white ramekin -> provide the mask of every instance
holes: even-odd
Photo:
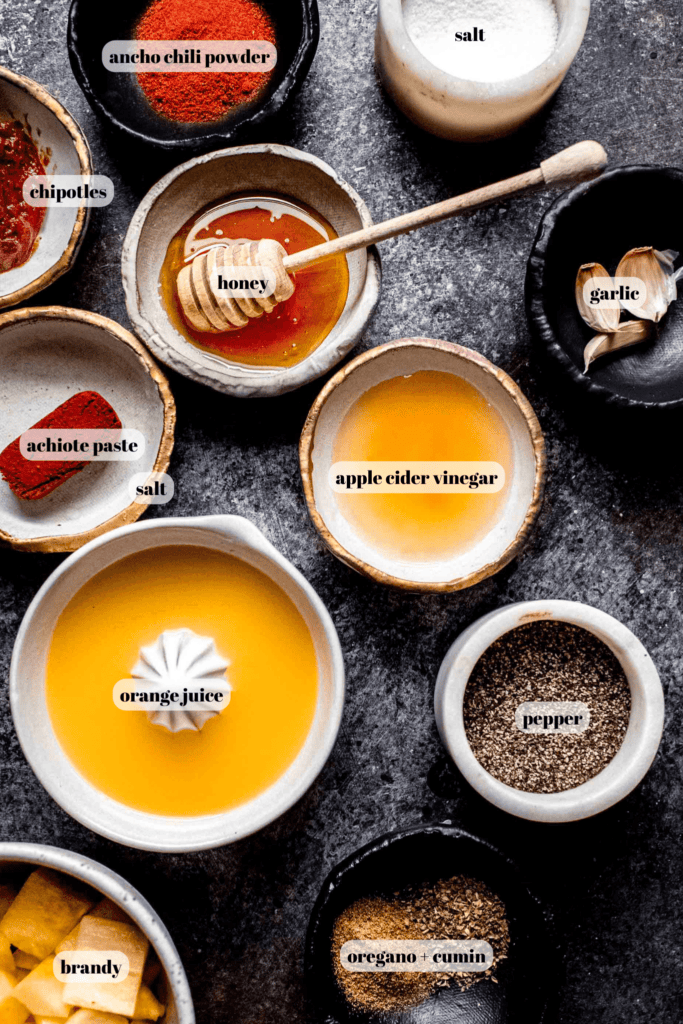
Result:
[[[26,613],[17,636],[10,668],[10,701],[17,735],[26,757],[42,785],[67,813],[95,832],[127,846],[159,852],[191,852],[230,843],[258,831],[285,812],[304,795],[322,769],[335,743],[344,704],[344,668],[339,640],[327,609],[308,582],[247,519],[237,516],[216,516],[151,520],[120,528],[92,541],[66,559],[42,586]],[[189,817],[157,815],[136,810],[100,792],[78,772],[56,738],[48,711],[45,688],[45,673],[53,632],[62,610],[83,585],[104,568],[135,552],[171,544],[203,546],[234,555],[263,572],[286,592],[301,614],[312,636],[318,667],[318,696],[313,721],[303,746],[293,763],[269,788],[247,802],[222,813]]]
[[[653,761],[661,740],[664,718],[664,696],[657,671],[646,649],[629,629],[607,613],[582,603],[559,600],[543,600],[516,603],[490,613],[478,620],[462,633],[450,648],[439,670],[435,693],[435,716],[440,735],[452,758],[464,777],[480,795],[502,810],[525,819],[551,823],[572,821],[592,816],[619,802],[640,783]],[[604,642],[619,660],[630,686],[632,706],[629,724],[623,744],[613,760],[597,775],[584,784],[563,792],[548,794],[524,792],[500,782],[485,770],[474,755],[466,737],[463,714],[463,699],[468,680],[478,660],[491,644],[513,628],[540,620],[555,620],[583,627]]]
[[[120,906],[148,938],[158,957],[165,972],[167,1009],[161,1024],[195,1024],[195,1015],[188,981],[178,952],[167,930],[150,905],[138,891],[122,877],[100,863],[75,852],[47,845],[9,842],[0,844],[0,873],[34,865],[46,866],[78,879],[97,890]]]
[[[441,137],[463,141],[484,141],[511,133],[541,109],[559,88],[583,41],[590,13],[590,0],[554,0],[560,25],[556,47],[548,59],[533,70],[514,78],[493,83],[475,82],[455,77],[433,65],[414,44],[405,27],[403,0],[379,0],[378,21],[376,39],[376,59],[380,76],[389,94],[402,112],[422,128]]]

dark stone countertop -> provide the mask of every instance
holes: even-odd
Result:
[[[412,334],[443,338],[473,347],[509,372],[532,402],[548,439],[550,480],[539,527],[522,557],[491,580],[451,596],[408,596],[355,576],[324,548],[307,516],[298,473],[297,440],[321,381],[274,401],[235,401],[170,373],[179,421],[171,467],[178,496],[149,515],[233,512],[245,515],[303,572],[327,604],[339,632],[348,674],[348,696],[339,742],[316,784],[290,812],[249,840],[204,854],[163,856],[137,852],[103,840],[72,820],[46,795],[22,756],[9,714],[6,684],[0,691],[0,839],[52,843],[85,853],[119,871],[147,896],[173,934],[190,978],[200,1023],[268,1024],[313,1022],[302,982],[303,939],[312,905],[326,872],[349,852],[389,829],[421,822],[450,821],[494,841],[526,867],[540,894],[555,907],[565,965],[557,1021],[562,1024],[676,1024],[680,1008],[681,828],[681,738],[683,500],[678,445],[647,424],[629,436],[587,416],[583,402],[566,402],[532,349],[522,303],[526,259],[548,196],[540,193],[383,244],[383,297],[361,347]],[[498,812],[473,793],[450,764],[433,723],[433,686],[440,661],[458,633],[482,614],[514,600],[553,597],[588,602],[618,617],[644,642],[660,671],[667,698],[667,726],[658,758],[641,786],[617,807],[592,820],[557,828],[527,823]],[[510,140],[479,148],[433,140],[399,115],[378,86],[372,61],[376,0],[321,0],[322,38],[310,76],[291,107],[260,139],[290,144],[322,157],[358,189],[378,221],[537,165],[539,160],[581,138],[597,138],[610,152],[611,163],[683,164],[683,27],[679,0],[595,0],[586,40],[557,98],[539,119]],[[130,151],[106,135],[72,77],[66,51],[66,0],[0,0],[0,63],[38,80],[63,101],[88,134],[97,170],[115,179],[117,201],[94,214],[77,268],[34,301],[90,308],[127,325],[119,269],[120,248],[130,217],[149,186],[180,158]],[[0,674],[5,681],[15,635],[28,602],[62,557],[4,552],[0,554]]]

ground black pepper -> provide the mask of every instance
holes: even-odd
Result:
[[[624,672],[618,660],[604,642],[583,628],[559,621],[536,621],[511,630],[490,646],[477,662],[466,687],[463,707],[465,731],[474,755],[488,772],[503,783],[527,792],[552,793],[564,791],[583,784],[604,769],[621,747],[628,725],[631,707],[630,689]],[[515,711],[523,702],[585,702],[591,713],[590,725],[585,732],[544,735],[523,733],[515,725]]]
[[[335,974],[347,1000],[355,1009],[379,1013],[405,1010],[421,1004],[441,987],[452,985],[464,991],[485,977],[492,977],[496,967],[508,955],[509,933],[504,904],[483,882],[465,877],[455,877],[450,879],[408,888],[387,897],[371,897],[360,899],[348,907],[335,922],[332,940],[332,951]],[[409,939],[480,939],[489,943],[494,951],[493,966],[485,972],[423,973],[356,973],[345,970],[340,961],[340,951],[344,943],[353,939],[378,940]]]

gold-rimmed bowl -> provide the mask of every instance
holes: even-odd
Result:
[[[0,114],[9,116],[28,128],[41,158],[46,175],[88,175],[92,173],[92,162],[87,140],[76,122],[58,100],[35,81],[0,67]],[[0,274],[0,309],[18,305],[50,285],[71,268],[75,261],[87,227],[89,211],[85,205],[68,208],[47,208],[37,243],[29,259],[22,265]]]
[[[376,581],[409,591],[428,592],[448,592],[467,588],[498,572],[519,554],[528,538],[542,502],[545,471],[545,448],[541,428],[531,405],[509,375],[477,353],[450,342],[423,338],[405,338],[382,345],[355,358],[325,385],[307,417],[300,443],[300,465],[306,501],[313,523],[330,550],[345,564]],[[362,394],[383,381],[426,370],[451,373],[470,383],[500,415],[510,435],[513,465],[502,513],[486,535],[468,549],[440,560],[412,562],[384,552],[358,533],[342,513],[338,498],[327,482],[333,461],[334,443],[344,417]]]

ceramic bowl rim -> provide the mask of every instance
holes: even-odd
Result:
[[[375,246],[368,247],[365,281],[357,301],[357,307],[362,313],[363,324],[358,329],[356,323],[348,324],[348,330],[327,353],[324,360],[312,367],[309,362],[325,346],[325,340],[309,356],[293,366],[268,372],[256,367],[244,372],[231,383],[214,377],[210,368],[193,366],[193,375],[189,376],[186,356],[171,346],[158,346],[158,333],[142,314],[137,281],[137,263],[141,237],[148,217],[161,196],[182,176],[216,160],[271,154],[284,159],[309,164],[322,173],[351,200],[363,227],[373,226],[372,216],[364,200],[329,164],[312,154],[287,145],[271,143],[255,143],[241,146],[229,147],[192,157],[166,173],[144,196],[130,222],[122,247],[121,264],[127,312],[134,329],[157,358],[179,373],[222,393],[237,397],[271,397],[297,389],[322,376],[339,363],[354,346],[374,311],[379,300],[381,281],[381,262]],[[226,361],[225,374],[230,372],[230,363]]]
[[[85,855],[66,849],[46,844],[15,842],[0,842],[0,870],[5,863],[24,863],[30,865],[47,866],[81,880],[117,903],[138,925],[149,940],[158,954],[174,996],[178,1017],[178,1024],[194,1024],[195,1018],[192,997],[187,977],[179,954],[165,925],[142,894],[128,881],[112,869]]]
[[[0,314],[0,346],[3,330],[25,321],[40,320],[74,320],[102,330],[131,349],[156,386],[164,409],[162,434],[152,472],[165,473],[168,468],[173,447],[176,418],[176,407],[167,379],[145,348],[133,334],[111,319],[90,311],[58,306],[25,307]],[[70,552],[98,537],[121,526],[133,523],[147,511],[146,505],[132,501],[129,505],[99,525],[81,533],[27,538],[18,538],[0,528],[0,542],[8,544],[16,550],[31,552]]]
[[[73,553],[54,570],[40,588],[30,604],[19,627],[10,663],[9,684],[10,705],[16,734],[23,752],[37,779],[50,795],[70,816],[95,833],[128,847],[162,853],[188,853],[220,847],[242,839],[268,826],[293,807],[312,786],[331,755],[340,729],[345,697],[345,674],[342,650],[334,623],[323,601],[302,573],[274,547],[254,524],[243,516],[218,514],[209,516],[170,517],[133,523],[96,538]],[[21,698],[20,666],[24,645],[29,645],[35,618],[49,592],[78,564],[102,546],[113,543],[132,533],[145,532],[156,534],[179,527],[224,534],[226,529],[233,529],[234,537],[272,562],[303,592],[321,628],[330,656],[331,699],[324,726],[324,740],[317,749],[309,765],[304,768],[298,781],[275,807],[261,808],[249,825],[237,829],[220,821],[232,812],[183,817],[158,815],[133,810],[119,801],[114,801],[125,813],[149,819],[161,818],[172,821],[179,834],[184,829],[189,836],[182,841],[170,843],[136,838],[134,825],[126,825],[128,832],[125,838],[89,810],[85,810],[41,767],[40,773],[34,766],[32,743],[28,741],[18,720]],[[209,839],[192,840],[192,824],[214,819],[219,823]],[[85,781],[95,794],[99,794],[91,782]],[[77,771],[65,753],[64,758]],[[197,544],[203,543],[198,535]]]
[[[591,189],[604,181],[609,182],[629,175],[647,172],[662,174],[677,180],[683,187],[683,169],[677,167],[657,164],[631,164],[609,168],[599,177],[590,181],[581,183],[557,197],[547,208],[542,216],[527,264],[525,287],[525,302],[527,318],[531,333],[534,339],[573,383],[592,399],[609,407],[630,410],[671,410],[683,407],[683,398],[661,401],[632,398],[615,392],[582,373],[567,354],[550,322],[545,310],[544,291],[544,277],[548,254],[548,249],[560,215],[569,209]]]
[[[105,122],[140,142],[158,147],[169,152],[205,148],[215,145],[222,146],[247,129],[260,126],[264,122],[277,115],[291,97],[303,84],[308,74],[318,46],[320,34],[320,20],[317,0],[296,0],[302,12],[303,30],[295,55],[279,87],[266,101],[245,110],[244,115],[231,122],[229,130],[220,131],[216,126],[219,122],[210,122],[211,128],[204,134],[189,138],[161,139],[154,135],[132,128],[106,109],[93,85],[83,63],[75,25],[79,6],[92,0],[71,0],[67,24],[67,45],[70,63],[74,76],[90,105]]]
[[[42,86],[37,82],[27,77],[16,73],[4,67],[0,67],[0,83],[4,80],[14,87],[26,93],[52,113],[70,136],[78,159],[82,175],[89,175],[93,173],[92,160],[87,139],[79,126],[63,105]],[[73,228],[68,243],[57,260],[36,279],[6,295],[0,295],[0,310],[18,305],[46,288],[72,268],[77,257],[89,219],[89,208],[83,205],[78,208]]]
[[[422,80],[430,79],[438,91],[449,98],[481,103],[525,97],[529,94],[549,88],[559,75],[563,75],[576,56],[583,41],[589,20],[591,0],[568,0],[569,7],[566,24],[566,38],[560,46],[556,45],[547,59],[531,70],[515,77],[495,82],[478,82],[468,79],[461,79],[437,67],[420,51],[406,30],[402,8],[404,0],[379,0],[378,17],[395,52],[400,54]]]
[[[498,808],[519,818],[544,823],[562,823],[588,818],[613,806],[633,791],[646,775],[659,749],[664,725],[664,696],[657,670],[644,646],[630,629],[612,615],[585,603],[556,599],[539,599],[505,605],[479,618],[456,638],[444,658],[438,672],[434,697],[435,716],[440,737],[450,756],[465,779],[483,798]],[[552,794],[526,792],[507,785],[492,776],[477,760],[468,743],[462,718],[463,695],[471,673],[480,657],[490,645],[510,630],[523,623],[526,616],[529,621],[545,620],[567,622],[581,627],[601,638],[596,630],[601,629],[631,668],[630,686],[636,688],[645,703],[647,721],[630,720],[640,741],[620,776],[605,787],[601,780],[602,772],[578,787]],[[643,665],[636,663],[625,648],[628,641],[644,659]],[[461,711],[456,715],[446,713],[445,706],[454,702]]]
[[[410,592],[433,593],[448,593],[470,587],[495,574],[520,554],[528,539],[541,508],[545,486],[546,466],[545,444],[540,424],[528,400],[510,376],[479,353],[454,343],[436,339],[416,337],[394,340],[363,352],[348,363],[327,382],[313,404],[304,425],[299,445],[300,470],[307,507],[314,526],[328,547],[338,559],[361,574],[377,582]],[[527,429],[535,461],[534,490],[523,521],[516,535],[505,550],[497,559],[466,575],[449,581],[414,581],[391,575],[351,553],[331,532],[317,508],[313,483],[313,454],[316,429],[325,405],[334,391],[345,383],[349,376],[369,362],[395,350],[410,348],[428,348],[448,353],[458,359],[473,363],[499,383],[517,407]]]

